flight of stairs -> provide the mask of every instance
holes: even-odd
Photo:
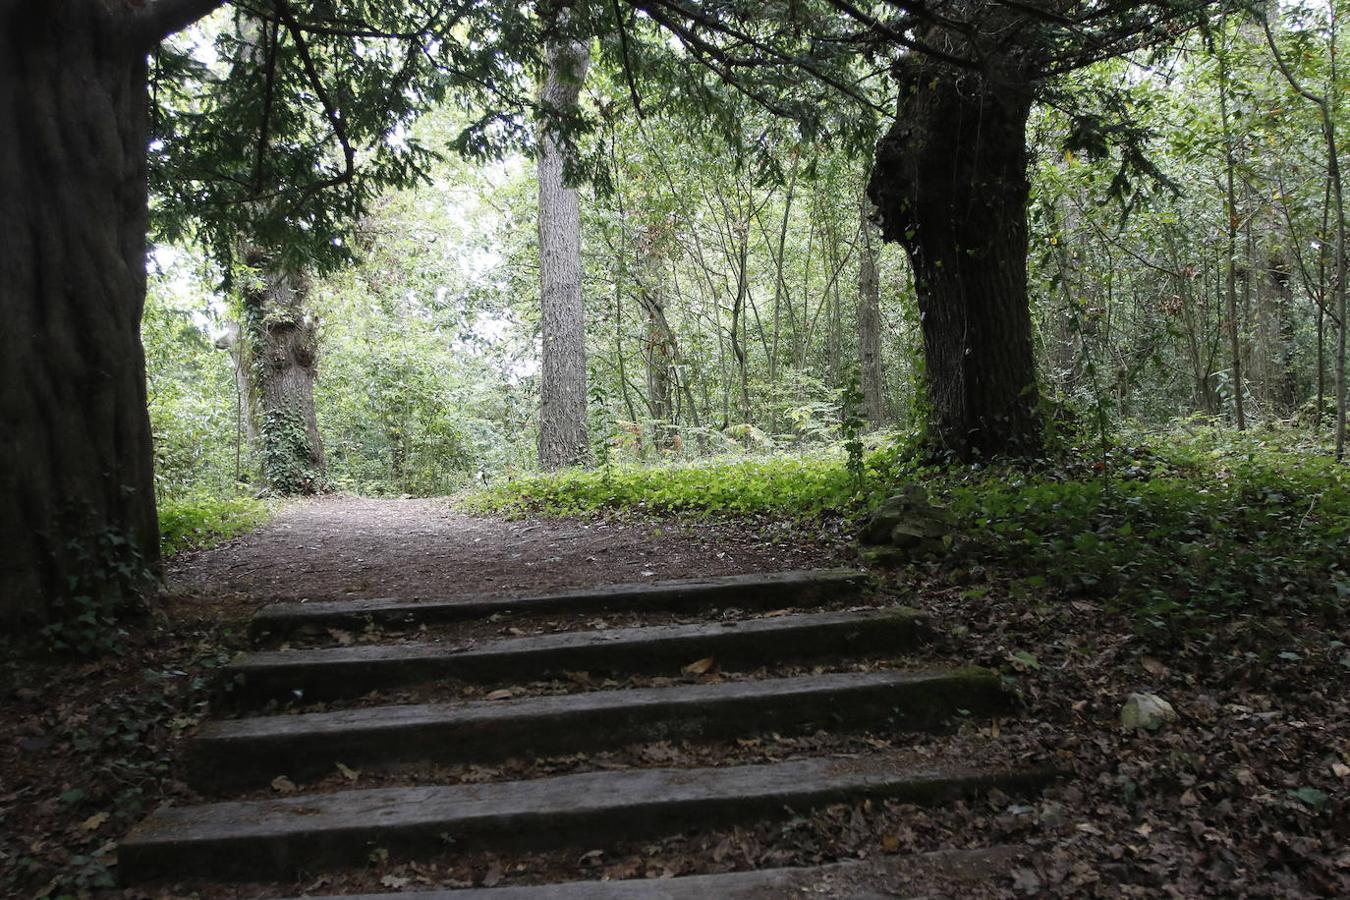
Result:
[[[1012,701],[995,673],[981,669],[906,668],[906,655],[919,649],[932,626],[916,611],[869,602],[865,575],[847,569],[614,586],[536,597],[407,602],[398,599],[275,604],[256,615],[251,636],[262,649],[241,656],[226,671],[222,706],[235,714],[203,725],[187,768],[193,788],[216,802],[160,808],[126,837],[118,852],[123,883],[270,882],[292,885],[322,872],[362,866],[376,848],[388,858],[414,860],[471,852],[516,853],[567,847],[590,849],[678,833],[778,820],[835,803],[867,800],[936,803],[998,789],[1011,795],[1033,793],[1049,775],[984,766],[966,759],[919,758],[891,749],[747,764],[600,768],[514,780],[467,781],[444,775],[448,767],[594,753],[655,741],[703,743],[752,741],[756,736],[940,730],[959,717],[1008,715]],[[388,895],[457,898],[634,897],[867,896],[901,861],[875,858],[802,869],[772,869],[659,880],[642,879]],[[969,873],[996,870],[1008,848],[940,852],[911,862]],[[351,776],[351,785],[332,784],[335,770]],[[644,676],[638,687],[615,680]]]

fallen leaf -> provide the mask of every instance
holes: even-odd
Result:
[[[512,691],[508,689],[499,689],[491,692],[485,696],[485,700],[492,701],[503,700],[512,698],[514,695]]]
[[[489,867],[482,880],[482,886],[490,888],[497,886],[500,882],[503,876],[503,870],[500,863],[494,862]]]
[[[900,851],[901,843],[899,837],[893,834],[888,834],[882,837],[882,847],[885,852],[890,853],[896,853]]]
[[[349,781],[354,783],[360,778],[360,772],[351,768],[340,762],[336,762],[336,767],[340,774]]]
[[[81,823],[80,828],[85,831],[92,832],[97,830],[106,822],[109,817],[108,812],[102,812],[92,815]]]
[[[410,883],[410,879],[405,877],[401,877],[390,874],[383,876],[380,880],[381,885],[395,890],[400,889]]]
[[[1331,769],[1334,775],[1338,777],[1343,778],[1350,776],[1350,767],[1340,762],[1336,762],[1331,765]]]
[[[1034,670],[1038,670],[1042,667],[1037,657],[1028,651],[1020,650],[1009,654],[1009,659],[1019,666]]]
[[[1012,871],[1014,889],[1024,894],[1035,894],[1040,892],[1042,885],[1041,879],[1034,870],[1026,868],[1020,868]]]
[[[706,673],[712,669],[715,663],[714,658],[710,656],[695,661],[683,667],[682,671],[687,674],[701,675]]]
[[[1164,676],[1169,672],[1168,667],[1158,659],[1151,657],[1144,657],[1141,661],[1143,668],[1149,673],[1155,676]]]
[[[277,792],[286,794],[295,793],[298,789],[294,782],[284,775],[280,775],[273,779],[271,783],[272,789]]]

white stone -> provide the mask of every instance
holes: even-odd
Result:
[[[1159,729],[1163,724],[1178,720],[1178,714],[1169,702],[1154,694],[1148,693],[1134,693],[1129,696],[1121,711],[1121,726],[1128,730],[1142,729],[1152,731]]]

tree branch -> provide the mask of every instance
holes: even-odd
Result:
[[[148,50],[173,34],[186,28],[223,5],[227,0],[147,0],[139,7],[128,11],[133,38],[139,45]]]
[[[322,106],[323,110],[343,153],[345,170],[333,183],[338,184],[351,181],[355,173],[355,151],[349,139],[342,112],[332,101],[323,83],[322,78],[311,55],[302,30],[286,0],[277,0],[278,15],[296,42],[304,72]]]
[[[612,8],[615,18],[621,50],[623,72],[626,80],[637,117],[641,119],[643,115],[640,97],[634,78],[631,65],[629,45],[627,34],[618,0],[611,0]]]

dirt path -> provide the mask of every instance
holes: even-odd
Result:
[[[330,497],[290,502],[269,525],[212,550],[180,554],[170,562],[167,580],[171,593],[201,596],[246,596],[251,600],[396,596],[412,599],[489,592],[505,594],[590,585],[839,565],[847,561],[840,543],[828,539],[807,543],[780,526],[640,522],[629,520],[505,520],[459,514],[444,500],[384,500],[347,497]]]

